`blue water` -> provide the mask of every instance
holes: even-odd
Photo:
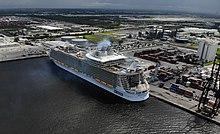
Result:
[[[89,83],[57,67],[47,58],[39,58],[37,59],[33,59],[1,63],[0,64],[0,134],[33,134],[31,133],[41,134],[45,133],[52,134],[56,133],[59,134],[64,133],[77,134],[84,133],[95,134],[102,133],[106,134],[117,133],[184,133],[190,133],[200,134],[213,133],[215,134],[220,132],[220,126],[214,124],[179,109],[168,104],[151,97],[147,101],[139,103],[130,103],[112,95]]]

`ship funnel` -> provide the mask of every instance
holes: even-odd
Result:
[[[98,48],[99,48],[103,51],[107,51],[106,50],[110,45],[111,47],[111,43],[108,39],[104,39],[97,44]]]
[[[100,57],[101,56],[101,52],[100,51],[96,51],[95,54],[96,57]]]
[[[114,53],[114,52],[111,46],[110,45],[107,49],[107,54],[109,55],[113,55]]]

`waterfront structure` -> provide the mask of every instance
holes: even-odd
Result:
[[[50,57],[54,63],[58,66],[75,75],[89,82],[94,84],[99,87],[120,97],[130,101],[142,101],[146,100],[149,96],[149,85],[144,76],[145,67],[141,66],[138,61],[133,60],[126,57],[122,55],[115,53],[110,46],[104,46],[97,48],[91,48],[88,50],[83,49],[76,46],[57,46],[59,47],[52,48],[50,52]]]

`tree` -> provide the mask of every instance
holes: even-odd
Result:
[[[132,36],[133,35],[129,34],[128,38],[132,38]]]
[[[119,40],[119,44],[120,46],[123,42],[123,40]]]

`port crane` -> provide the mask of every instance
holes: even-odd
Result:
[[[157,62],[156,65],[154,74],[152,78],[152,81],[158,81],[159,80],[157,76],[159,67],[160,66],[160,62]]]
[[[204,87],[204,89],[201,96],[199,100],[198,108],[198,112],[199,112],[206,115],[210,117],[213,117],[218,115],[218,113],[220,106],[220,84],[218,84],[218,83],[220,79],[220,55],[217,55],[214,60],[213,66],[212,69],[210,78],[208,78]],[[210,97],[209,99],[210,94],[212,94],[214,95],[212,99],[212,102],[214,103],[210,103]]]

